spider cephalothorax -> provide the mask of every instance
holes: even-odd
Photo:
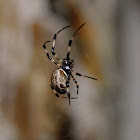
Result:
[[[62,62],[61,68],[67,72],[68,74],[70,69],[71,70],[74,66],[74,60],[67,59],[63,59]]]
[[[56,39],[58,34],[59,33],[66,28],[70,27],[71,26],[67,26],[58,31],[54,36],[53,41],[52,51],[52,55],[56,58],[58,62],[57,62],[51,57],[50,56],[46,48],[46,43],[50,42],[51,41],[46,41],[43,46],[44,49],[48,58],[59,67],[59,68],[55,70],[52,74],[51,81],[51,87],[54,93],[58,98],[59,96],[59,94],[67,94],[67,97],[61,96],[61,98],[68,98],[69,100],[69,105],[70,103],[70,99],[77,99],[77,97],[73,98],[70,96],[69,87],[70,78],[72,78],[76,85],[77,89],[77,95],[78,93],[79,85],[78,85],[76,80],[73,75],[75,74],[75,75],[89,78],[94,80],[98,80],[96,78],[88,77],[90,76],[82,75],[83,74],[73,72],[72,68],[74,67],[74,60],[70,59],[70,51],[72,43],[73,40],[75,35],[78,31],[78,30],[86,23],[82,24],[74,34],[70,40],[68,44],[68,49],[67,58],[66,58],[62,60],[58,57],[56,53],[54,52]]]

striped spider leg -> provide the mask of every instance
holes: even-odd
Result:
[[[57,55],[54,51],[55,47],[56,39],[58,34],[63,30],[71,26],[67,26],[63,28],[57,32],[54,36],[53,40],[52,53],[55,58],[61,63],[62,63],[62,61]]]
[[[59,67],[60,67],[60,64],[58,63],[51,57],[50,56],[46,47],[46,45],[48,42],[52,42],[50,41],[46,41],[43,45],[43,47],[49,60],[55,64]]]

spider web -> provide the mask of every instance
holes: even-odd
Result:
[[[58,110],[56,113],[56,119],[57,135],[57,140],[66,140],[64,139],[72,140],[72,109],[70,105],[69,107],[68,100],[69,99],[60,99],[56,98],[56,106],[57,108],[59,104],[63,104],[64,105],[63,110],[65,112],[66,116],[63,116]]]
[[[85,119],[90,118],[88,119],[92,118],[93,113],[94,112],[88,109],[89,103],[88,103],[89,98],[88,95],[92,92],[87,91],[86,90],[88,87],[88,86],[92,87],[91,83],[90,82],[92,81],[87,81],[90,79],[83,79],[79,77],[75,76],[74,76],[76,79],[80,87],[79,91],[78,99],[71,100],[71,104],[69,107],[68,100],[66,99],[60,99],[56,98],[56,108],[61,104],[63,105],[62,110],[63,110],[65,115],[62,118],[62,114],[58,111],[56,112],[56,116],[57,134],[57,140],[86,140],[86,136],[88,128],[87,125],[89,125],[89,126],[91,125],[86,122],[90,122]],[[81,60],[80,56],[81,57],[85,57],[89,57],[87,51],[84,49],[82,49],[82,53],[83,54],[79,53],[79,49],[77,49],[75,41],[76,42],[80,42],[80,41],[77,36],[73,42],[71,52],[71,58],[74,58],[75,63],[75,67],[74,68],[76,72],[87,73],[85,72],[89,73],[85,70],[86,71],[81,70],[83,71],[80,70],[85,68],[81,67],[83,68],[79,68],[80,62],[82,63]],[[75,84],[74,85],[72,78],[70,81],[70,92],[72,97],[77,97],[76,90],[77,90]],[[66,54],[67,53],[62,54],[58,48],[59,47],[56,47],[56,51],[59,53],[61,58],[63,58],[64,54]],[[85,91],[83,88],[83,92],[84,91],[86,95],[82,94],[82,89],[81,87],[85,87]],[[59,42],[59,38],[63,38],[61,34],[58,38],[57,42]],[[70,31],[71,33],[72,35],[74,31]],[[76,12],[75,10],[75,14],[76,14],[78,10],[78,8]],[[80,57],[74,57],[77,56],[78,56],[79,54]],[[86,82],[87,84],[87,86],[85,86],[85,84]],[[87,92],[89,93],[87,95],[86,91]],[[89,86],[88,83],[89,83],[90,83]],[[91,91],[93,89],[89,90]],[[67,47],[66,50],[67,52]],[[80,123],[81,125],[78,124]],[[80,137],[78,136],[81,135]],[[82,131],[82,135],[81,133]]]
[[[86,89],[85,87],[85,91],[82,92],[81,89],[79,92],[78,99],[74,100],[71,100],[71,104],[69,107],[68,101],[66,98],[65,100],[56,98],[56,107],[60,104],[64,105],[63,106],[62,109],[67,115],[67,117],[61,118],[61,116],[60,112],[57,111],[56,113],[56,117],[57,131],[59,136],[57,137],[58,139],[59,140],[67,139],[74,140],[75,137],[80,137],[79,136],[79,133],[82,131],[79,129],[83,129],[83,133],[81,135],[80,139],[86,140],[87,126],[91,127],[90,126],[89,120],[92,120],[93,115],[94,111],[89,108],[91,101],[89,97],[88,97],[90,92],[88,90],[86,93]],[[72,79],[71,81],[71,89],[70,87],[71,96],[76,96],[76,88],[72,83]],[[82,82],[79,83],[79,85],[83,85],[84,88],[85,82],[83,79]],[[88,83],[87,80],[86,83]],[[76,136],[77,134],[78,136]],[[77,139],[79,138],[75,138]],[[91,123],[92,125],[92,122]]]
[[[84,140],[91,139],[91,137],[90,137],[94,131],[93,131],[101,119],[100,116],[104,116],[97,111],[96,107],[94,108],[93,106],[97,106],[98,102],[94,103],[94,96],[97,101],[99,97],[98,97],[96,89],[96,82],[89,79],[84,78],[76,76],[74,76],[76,79],[78,83],[79,87],[79,92],[78,99],[72,100],[71,99],[71,103],[70,107],[68,101],[69,100],[65,99],[56,98],[55,105],[56,103],[56,108],[59,108],[61,103],[61,108],[62,112],[57,110],[56,115],[57,135],[57,137],[56,135],[57,140]],[[73,58],[75,62],[74,71],[77,72],[87,75],[91,76],[82,63],[82,59],[80,58],[86,57],[88,58],[89,56],[87,52],[83,47],[79,49],[80,48],[77,48],[76,42],[80,43],[81,42],[78,37],[79,32],[75,37],[71,48],[71,58]],[[60,58],[64,58],[66,53],[67,53],[67,47],[66,49],[67,43],[72,35],[73,35],[74,31],[71,27],[69,29],[60,34],[57,38],[56,44],[56,48],[55,49],[57,53]],[[72,97],[78,96],[76,94],[76,87],[74,83],[71,78],[70,83],[70,92]],[[69,22],[69,18],[73,15],[69,15],[69,12],[65,12],[65,17],[68,17],[66,21],[66,27]],[[78,7],[75,11],[73,16],[77,15],[77,14],[79,10]],[[85,18],[81,17],[81,21],[85,22]],[[66,34],[67,31],[69,31],[70,35]],[[82,31],[84,32],[85,29],[83,27]],[[62,42],[66,45],[61,44]],[[93,119],[96,118],[95,122]],[[89,137],[87,136],[90,135]]]
[[[56,108],[60,105],[58,104],[62,104],[62,110],[63,110],[65,114],[62,118],[62,116],[61,114],[58,110],[56,114],[57,134],[57,139],[60,140],[85,140],[87,139],[86,136],[88,132],[88,126],[91,127],[92,127],[92,123],[93,122],[89,123],[93,116],[94,110],[92,110],[89,107],[91,103],[91,99],[90,98],[91,94],[93,94],[93,85],[96,82],[85,78],[74,76],[76,79],[80,87],[79,90],[79,95],[76,94],[76,86],[72,79],[70,81],[70,89],[71,97],[78,97],[78,99],[71,100],[71,104],[70,107],[67,99],[64,99],[56,98]],[[79,50],[76,48],[75,41],[73,43],[73,47],[71,50],[71,58],[74,58],[75,64],[74,71],[89,75],[87,70],[83,67],[82,62],[80,57],[77,57],[77,56],[81,55],[81,57],[89,57],[86,50],[84,49],[83,48],[82,53],[79,53]],[[77,39],[76,37],[76,41],[81,41]],[[80,139],[79,137],[80,134]],[[81,65],[80,63],[81,61]],[[87,120],[88,118],[88,122]]]

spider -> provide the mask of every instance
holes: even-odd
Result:
[[[85,24],[85,23],[78,28],[69,41],[68,46],[68,50],[66,58],[65,58],[62,60],[58,57],[54,50],[55,48],[55,44],[57,36],[61,31],[71,26],[67,26],[58,31],[54,36],[53,41],[52,51],[52,55],[55,57],[58,62],[57,62],[51,57],[50,56],[48,52],[46,47],[46,43],[50,42],[52,41],[46,41],[43,45],[43,47],[49,60],[58,66],[60,68],[58,68],[52,73],[51,80],[51,88],[56,96],[58,97],[65,98],[69,99],[69,106],[70,104],[70,99],[77,99],[77,97],[73,98],[70,95],[69,88],[70,78],[72,78],[76,85],[77,91],[77,96],[78,94],[79,86],[76,80],[73,75],[75,75],[89,78],[94,80],[98,80],[95,78],[84,75],[81,74],[76,72],[76,73],[72,70],[74,66],[74,60],[72,59],[70,59],[70,51],[73,39],[76,34]],[[60,96],[60,94],[67,94],[67,97]]]

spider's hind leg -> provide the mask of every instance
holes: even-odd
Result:
[[[52,84],[51,83],[51,88],[56,96],[57,97],[59,97],[59,95],[55,90]]]
[[[71,100],[70,95],[69,88],[67,88],[67,95],[69,99],[69,106],[70,104],[70,98]]]
[[[69,86],[69,82],[70,78],[67,82],[66,80],[67,93],[67,95],[69,99],[69,106],[70,104],[70,97]]]

